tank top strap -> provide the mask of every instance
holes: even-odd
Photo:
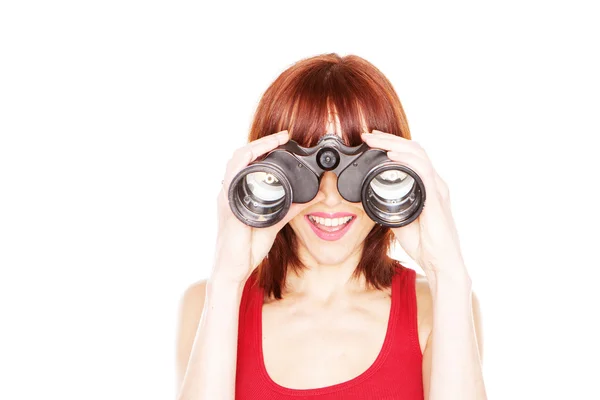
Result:
[[[243,288],[242,295],[240,303],[240,311],[239,315],[240,319],[244,319],[247,314],[252,312],[251,305],[253,298],[255,294],[257,285],[257,270],[255,269],[250,275],[246,281]]]
[[[252,371],[256,371],[259,366],[258,361],[258,355],[259,351],[256,339],[256,333],[259,328],[260,314],[262,311],[262,291],[258,285],[258,275],[256,269],[246,281],[244,286],[240,303],[238,327],[238,350],[237,385],[244,385],[250,383],[243,380],[252,376]]]
[[[409,355],[420,359],[421,353],[418,336],[417,304],[415,282],[416,284],[416,270],[403,266],[400,262],[396,262],[397,266],[397,272],[392,282],[392,296],[395,296],[392,306],[394,308],[391,313],[396,319],[395,323],[391,326],[390,338],[394,344],[392,351],[397,356],[401,354],[401,358],[405,359]]]

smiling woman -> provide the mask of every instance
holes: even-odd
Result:
[[[335,55],[325,55],[308,59],[297,63],[281,74],[266,91],[258,106],[248,139],[252,142],[273,132],[288,130],[291,139],[304,147],[314,146],[324,134],[333,133],[340,135],[347,146],[357,146],[363,143],[361,133],[377,129],[410,139],[409,127],[401,104],[391,84],[379,70],[362,58],[353,56],[341,58]],[[342,240],[329,243],[326,252],[318,240],[327,237],[336,238],[317,229],[311,229],[314,225],[301,224],[302,214],[283,226],[276,238],[267,258],[259,269],[259,283],[269,294],[281,299],[281,288],[287,268],[296,272],[303,267],[298,251],[289,251],[296,248],[298,240],[306,250],[314,249],[313,255],[324,261],[323,257],[335,255],[337,262],[347,258],[349,254],[361,250],[362,254],[355,269],[356,276],[363,274],[368,282],[376,287],[390,287],[394,261],[386,257],[394,237],[390,229],[377,225],[367,217],[360,203],[335,204],[337,199],[330,197],[312,210],[318,212],[344,211],[357,218],[353,220],[353,232]],[[320,185],[329,187],[324,192],[339,198],[335,176],[331,173],[324,173]],[[339,210],[343,206],[348,210]]]
[[[267,90],[257,108],[246,146],[237,150],[229,161],[218,201],[219,229],[211,278],[191,286],[184,295],[181,311],[177,353],[180,399],[382,399],[481,400],[486,398],[481,369],[482,345],[479,311],[462,258],[445,183],[433,168],[425,151],[411,139],[403,108],[391,84],[379,70],[360,57],[329,54],[300,61],[281,74]],[[389,227],[376,223],[360,202],[350,202],[339,193],[337,169],[318,171],[318,188],[313,198],[304,203],[292,203],[286,215],[267,227],[252,227],[231,208],[227,193],[242,169],[292,141],[305,148],[315,148],[326,135],[337,138],[345,145],[378,149],[389,157],[386,162],[404,164],[419,175],[427,195],[426,205],[415,220],[402,227]],[[250,174],[248,182],[274,202],[278,179],[268,173]],[[387,256],[395,239],[424,270],[424,277]],[[392,171],[383,177],[389,181],[402,181],[406,175]],[[382,181],[372,189],[381,193],[391,190]],[[404,183],[397,192],[409,197],[411,189]]]

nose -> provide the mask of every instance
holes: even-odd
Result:
[[[334,208],[342,203],[343,199],[339,193],[337,186],[337,177],[334,172],[329,171],[325,171],[321,178],[319,192],[324,198],[323,203],[330,208]]]

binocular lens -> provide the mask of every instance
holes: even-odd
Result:
[[[398,170],[387,170],[377,175],[370,183],[371,188],[380,198],[388,200],[403,199],[411,190],[414,186],[415,180],[405,172]]]
[[[379,173],[369,182],[367,190],[368,200],[368,206],[370,210],[378,219],[389,224],[399,224],[413,217],[422,200],[421,195],[421,191],[414,178],[405,171],[398,169],[388,169]]]
[[[241,174],[232,182],[232,186],[230,190],[230,203],[235,214],[247,224],[256,227],[270,226],[285,216],[291,200],[289,195],[290,191],[289,184],[287,186],[281,180],[279,174],[268,172],[267,168],[261,167],[259,171],[250,171],[245,174]]]
[[[249,173],[245,178],[245,187],[249,197],[256,202],[275,202],[279,200],[285,195],[285,191],[277,178],[272,174],[265,172],[255,172],[253,173]]]

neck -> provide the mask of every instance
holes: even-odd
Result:
[[[366,282],[362,275],[358,278],[354,278],[353,274],[359,262],[362,255],[362,249],[358,249],[343,260],[337,260],[333,262],[327,262],[323,260],[317,260],[313,257],[304,249],[299,249],[299,259],[306,267],[297,274],[291,271],[287,277],[287,291],[291,293],[295,293],[320,299],[327,299],[334,296],[354,292],[361,292],[366,290]]]

